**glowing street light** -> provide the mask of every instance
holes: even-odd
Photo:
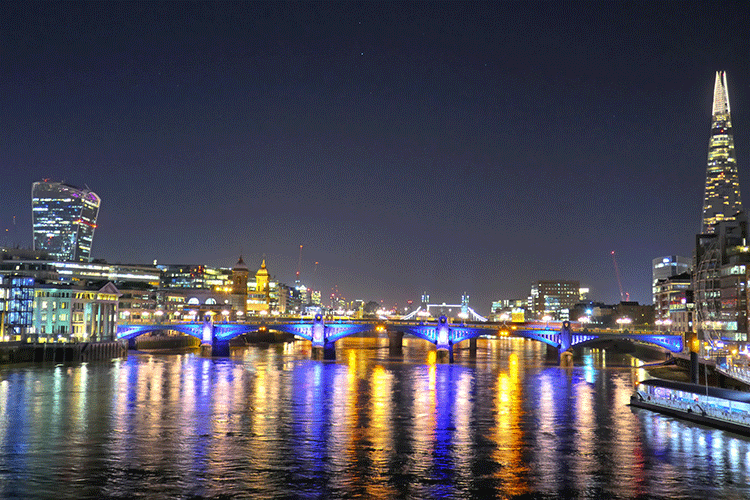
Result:
[[[548,329],[549,325],[549,322],[553,319],[551,315],[544,315],[542,319],[545,323],[545,329]]]
[[[627,325],[628,325],[632,323],[631,319],[627,317],[621,317],[616,319],[617,324],[618,324],[620,329],[624,328],[626,324]]]

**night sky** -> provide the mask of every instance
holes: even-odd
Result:
[[[427,291],[433,302],[457,303],[466,291],[477,311],[487,313],[493,299],[526,297],[537,279],[574,279],[591,288],[591,299],[613,303],[621,299],[610,251],[616,250],[623,287],[633,300],[651,304],[651,259],[672,254],[690,256],[700,225],[715,71],[726,69],[740,179],[746,205],[750,202],[750,12],[745,2],[353,3],[114,3],[0,3],[0,224],[0,245],[31,247],[31,183],[46,178],[92,189],[103,199],[91,255],[112,262],[232,266],[241,252],[253,270],[265,255],[272,276],[293,284],[302,243],[301,281],[328,295],[335,286],[344,297],[401,305]]]

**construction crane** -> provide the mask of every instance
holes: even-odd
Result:
[[[298,267],[296,273],[296,285],[298,286],[301,284],[300,279],[300,274],[301,262],[303,245],[301,244],[300,243],[299,250],[299,254]]]
[[[615,270],[620,293],[621,301],[629,301],[629,293],[623,291],[620,273],[616,260],[615,255],[615,251],[611,251],[611,254]]]

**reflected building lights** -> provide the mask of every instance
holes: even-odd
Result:
[[[303,345],[248,348],[248,352],[225,362],[189,355],[171,357],[137,354],[108,365],[60,366],[28,371],[7,371],[0,384],[0,440],[9,451],[0,458],[0,469],[11,471],[49,471],[34,478],[52,485],[64,469],[72,484],[85,476],[107,474],[106,492],[113,496],[194,495],[209,497],[250,494],[259,496],[463,498],[480,494],[490,497],[585,495],[671,498],[692,495],[691,485],[713,484],[744,497],[750,468],[750,446],[742,439],[627,406],[637,366],[600,370],[607,362],[594,352],[586,363],[568,369],[547,364],[544,350],[521,340],[491,341],[478,355],[492,358],[494,363],[425,364],[430,351],[415,343],[407,363],[372,355],[372,351],[387,349],[374,339],[372,344],[344,341],[337,362],[315,362],[305,358]],[[77,446],[49,447],[50,440],[67,440]],[[176,491],[176,483],[190,485],[191,490]]]
[[[584,457],[594,456],[597,445],[601,442],[595,433],[597,425],[594,419],[595,414],[593,410],[594,406],[593,390],[592,386],[594,377],[584,368],[584,381],[574,381],[573,391],[575,392],[576,405],[573,410],[575,414],[574,418],[577,431],[573,437],[574,446],[579,451],[572,460],[571,467],[573,471],[571,479],[576,485],[576,489],[584,491],[591,487],[593,480],[593,473]],[[593,372],[593,363],[590,368]]]
[[[393,375],[380,365],[373,367],[370,377],[371,381],[371,391],[369,439],[372,443],[370,454],[371,468],[374,477],[386,477],[389,469],[389,462],[393,455],[395,447],[393,432],[394,421],[392,413],[393,404],[391,398],[393,391]],[[368,482],[366,490],[369,498],[383,498],[396,496],[396,492],[389,485],[378,482]]]
[[[423,474],[428,473],[431,466],[434,447],[434,440],[436,424],[436,398],[435,389],[437,369],[435,363],[436,355],[435,351],[428,351],[428,366],[421,370],[421,374],[415,380],[413,388],[413,398],[415,407],[412,433],[414,441],[414,454],[413,465],[414,471]]]
[[[528,469],[523,464],[522,450],[523,432],[520,426],[521,404],[523,396],[519,380],[518,356],[514,352],[508,356],[508,372],[499,372],[495,386],[495,400],[494,404],[496,417],[493,436],[496,446],[493,458],[497,464],[501,466],[495,475],[498,479],[503,481],[503,491],[511,496],[519,496],[528,492],[528,486],[525,479]]]

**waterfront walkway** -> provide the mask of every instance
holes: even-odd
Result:
[[[717,372],[722,374],[726,376],[744,383],[750,386],[750,367],[733,365],[723,366],[717,364],[715,368]]]

